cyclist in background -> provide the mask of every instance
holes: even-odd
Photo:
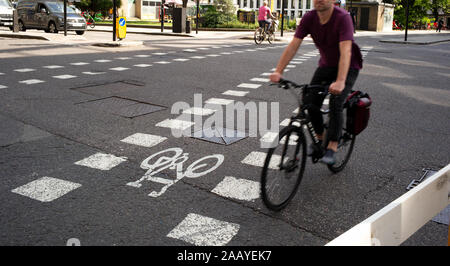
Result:
[[[258,22],[260,27],[263,28],[266,24],[268,25],[266,29],[265,27],[266,30],[270,29],[272,21],[270,20],[275,18],[272,14],[270,10],[271,9],[266,6],[268,5],[267,1],[264,1],[262,6],[259,9]]]
[[[315,85],[326,85],[330,84],[329,91],[331,95],[329,105],[330,110],[329,115],[328,136],[329,142],[321,162],[331,165],[335,163],[335,152],[337,151],[338,143],[342,130],[343,118],[343,105],[353,86],[362,67],[362,58],[360,50],[353,38],[353,27],[352,20],[349,13],[344,9],[334,6],[334,0],[314,0],[314,9],[304,15],[296,31],[293,39],[284,51],[279,61],[275,71],[270,75],[270,80],[275,83],[279,82],[285,68],[296,53],[305,37],[310,34],[316,46],[320,52],[319,66],[316,70],[310,84]],[[314,128],[319,140],[323,140],[323,118],[320,110],[325,96],[321,96],[314,94],[304,96],[304,103],[313,105],[308,110]],[[312,147],[308,147],[308,154],[311,155],[312,151]]]

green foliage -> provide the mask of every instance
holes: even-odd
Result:
[[[105,17],[108,13],[109,15],[109,11],[113,6],[113,0],[81,0],[81,2],[74,2],[74,5],[83,11],[91,11],[95,13],[95,14],[100,13],[102,13]],[[116,4],[117,8],[121,7],[121,2],[120,0],[116,0]]]
[[[427,26],[424,22],[428,17],[426,12],[431,9],[431,2],[428,0],[409,0],[409,11],[408,28],[419,28]],[[401,25],[406,25],[406,14],[407,0],[393,0],[396,5],[394,13],[394,20]]]
[[[230,24],[234,16],[236,10],[233,4],[232,0],[214,0],[213,5],[204,6],[201,11],[200,25],[203,27],[214,28],[220,27],[224,24]]]

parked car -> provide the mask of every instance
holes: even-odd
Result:
[[[27,29],[41,29],[47,32],[56,33],[59,31],[64,30],[64,2],[56,0],[19,0],[17,6],[19,30],[24,31]],[[67,6],[67,30],[74,31],[79,35],[85,34],[86,26],[86,22],[84,18],[68,5]]]
[[[0,26],[4,26],[9,27],[12,31],[13,25],[13,11],[14,9],[9,1],[10,0],[0,0]]]

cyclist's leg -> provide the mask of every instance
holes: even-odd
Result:
[[[330,101],[329,105],[330,111],[329,115],[330,117],[329,126],[329,130],[328,139],[333,142],[337,142],[341,136],[343,123],[343,108],[345,101],[349,94],[359,74],[359,70],[351,68],[350,67],[347,77],[344,89],[341,94],[337,95],[330,95]]]
[[[309,93],[304,96],[304,103],[309,104],[308,112],[310,116],[312,124],[316,133],[321,140],[324,129],[323,124],[323,118],[320,109],[324,100],[324,96]],[[316,70],[312,79],[310,83],[312,85],[323,85],[330,84],[336,76],[337,68],[328,68],[320,67],[316,69]]]

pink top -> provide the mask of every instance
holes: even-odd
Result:
[[[263,5],[263,6],[260,7],[259,10],[258,20],[267,20],[267,14],[270,13],[270,8],[267,8],[269,7]]]

